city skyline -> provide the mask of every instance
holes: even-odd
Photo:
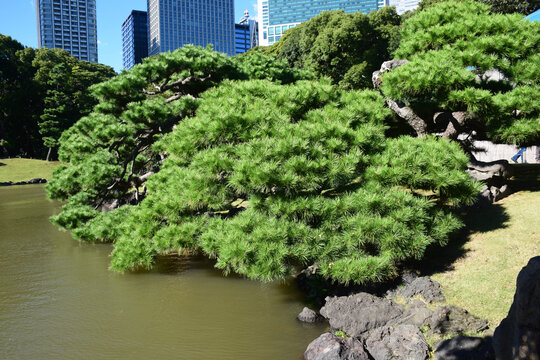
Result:
[[[139,10],[146,11],[147,0],[118,0],[112,1],[96,0],[97,33],[98,43],[98,59],[100,63],[111,66],[119,73],[123,68],[122,49],[122,35],[121,28],[122,24],[133,10]],[[35,7],[35,0],[14,1],[10,0],[0,0],[0,33],[11,37],[25,46],[37,48],[38,44],[37,25]],[[234,20],[238,21],[243,15],[244,11],[248,9],[253,19],[256,15],[256,0],[234,0],[235,10]]]

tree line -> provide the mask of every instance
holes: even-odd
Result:
[[[96,103],[89,91],[89,87],[117,75],[111,67],[79,60],[60,49],[35,49],[26,47],[10,37],[0,34],[0,156],[7,157],[17,156],[49,159],[56,156],[56,150],[59,145],[58,141],[63,131],[67,129],[83,116],[89,114]]]

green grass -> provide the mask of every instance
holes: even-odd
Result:
[[[15,158],[11,159],[0,159],[0,182],[4,182],[11,181],[15,182],[22,181],[27,181],[36,178],[41,178],[50,179],[52,172],[61,162],[54,161],[48,162],[42,160]]]
[[[432,278],[441,283],[447,303],[463,307],[473,314],[488,320],[491,329],[494,329],[507,314],[513,299],[517,275],[530,258],[540,255],[540,192],[521,191],[510,196],[485,209],[473,211],[467,216],[468,234],[457,244],[451,244],[447,254],[453,259],[443,271],[434,271]]]

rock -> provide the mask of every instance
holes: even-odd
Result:
[[[427,277],[418,277],[407,283],[402,287],[395,290],[387,293],[387,297],[388,296],[392,298],[399,295],[409,299],[418,296],[422,296],[428,303],[439,302],[446,300],[442,293],[440,284],[434,281],[430,278],[426,276]]]
[[[517,278],[516,285],[516,290],[513,302],[507,316],[495,330],[493,338],[493,346],[497,360],[523,359],[536,360],[540,359],[540,255],[529,260],[528,264],[521,270]]]
[[[497,160],[499,161],[487,162],[483,162],[475,161],[470,163],[467,170],[468,174],[473,178],[478,181],[487,182],[496,178],[501,179],[508,179],[512,174],[511,169],[507,160]]]
[[[435,359],[440,360],[470,360],[481,359],[485,360],[489,359],[493,359],[493,353],[490,339],[474,337],[458,336],[451,339],[446,340],[439,343],[434,353]]]
[[[13,185],[13,182],[11,181],[7,181],[9,182],[0,182],[0,186],[9,186]]]
[[[31,184],[36,184],[44,183],[48,182],[44,179],[40,178],[35,178],[30,180],[26,183]]]
[[[320,336],[309,344],[304,354],[304,359],[307,360],[371,360],[370,359],[364,348],[363,344],[357,339],[351,337],[347,338],[338,337],[330,333],[325,333]]]
[[[342,330],[353,337],[358,337],[364,334],[368,331],[385,325],[391,321],[398,318],[403,315],[403,309],[397,304],[387,299],[383,299],[366,293],[359,293],[346,297],[326,297],[326,303],[320,310],[321,315],[328,319],[332,328]]]
[[[314,311],[306,307],[304,307],[302,311],[297,317],[298,320],[304,322],[310,323],[314,323],[320,321],[321,317]]]
[[[506,197],[511,194],[511,191],[509,187],[506,184],[497,189],[497,194],[495,195],[494,193],[493,200],[494,202],[498,201]]]
[[[421,301],[416,300],[408,307],[400,317],[395,320],[390,321],[387,325],[397,325],[399,324],[414,325],[418,327],[421,327],[428,323],[429,319],[433,316],[434,311],[430,309]]]
[[[366,349],[374,360],[399,360],[403,359],[414,360],[424,360],[428,358],[430,354],[428,345],[423,335],[418,327],[413,325],[400,325],[394,328],[389,326],[381,327],[370,332],[369,336],[366,340]]]
[[[491,188],[486,185],[484,185],[478,195],[473,207],[478,208],[484,208],[490,206],[493,202],[493,195],[490,189]]]
[[[430,327],[430,333],[435,334],[446,334],[457,335],[462,332],[466,331],[475,332],[480,332],[486,330],[488,327],[488,322],[469,313],[464,309],[450,305],[448,306],[441,306],[436,309],[427,323]]]
[[[402,284],[409,284],[419,277],[418,274],[412,271],[406,271],[401,275]]]

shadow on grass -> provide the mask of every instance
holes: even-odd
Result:
[[[494,204],[485,208],[470,208],[464,215],[464,219],[465,227],[451,237],[448,244],[444,247],[434,246],[427,250],[423,260],[408,265],[414,269],[419,270],[421,274],[430,276],[436,273],[452,270],[456,261],[464,257],[468,253],[464,246],[469,241],[472,234],[477,233],[483,233],[494,230],[506,228],[510,219],[509,215],[501,205]]]
[[[0,166],[6,166],[7,164],[0,162]]]

